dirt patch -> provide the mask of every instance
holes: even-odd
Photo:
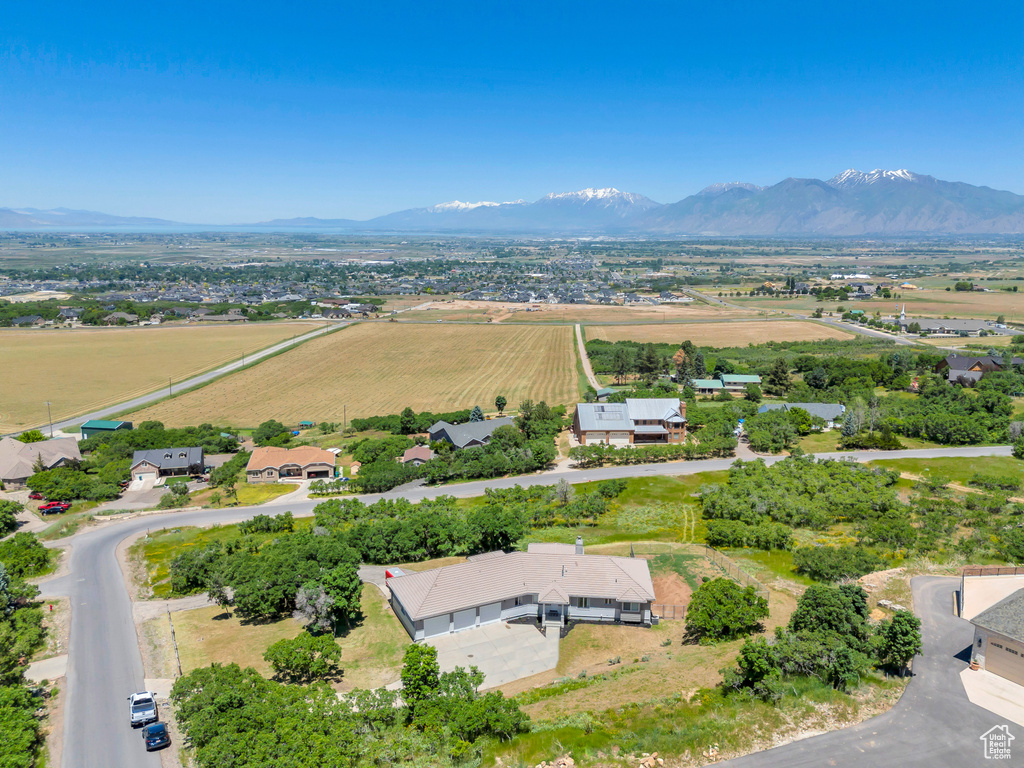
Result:
[[[669,605],[688,605],[692,592],[690,586],[677,574],[673,573],[654,577],[653,582],[655,597],[655,603]]]
[[[63,655],[68,652],[69,642],[71,613],[70,602],[67,598],[44,600],[42,608],[44,614],[43,621],[43,626],[46,632],[46,645],[33,657],[32,661],[37,661]]]

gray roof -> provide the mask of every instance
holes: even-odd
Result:
[[[625,602],[648,602],[654,600],[654,591],[647,560],[642,559],[568,553],[513,552],[509,553],[488,553],[487,557],[476,557],[466,562],[388,579],[386,583],[413,621],[525,595],[547,596],[549,602],[568,602],[568,596],[604,598]]]
[[[1002,635],[1018,642],[1024,642],[1024,589],[1020,589],[990,607],[973,618],[971,622],[975,625],[982,628]]]
[[[649,398],[643,399],[627,398],[625,403],[577,403],[577,413],[581,431],[641,431],[645,429],[661,429],[657,427],[639,427],[634,425],[634,420],[650,420],[683,423],[687,420],[681,415],[681,404],[679,398]]]
[[[499,417],[499,418],[475,422],[468,422],[457,426],[444,421],[438,421],[428,429],[432,441],[446,438],[457,448],[463,448],[475,441],[480,442],[485,442],[498,427],[514,424],[514,419],[510,417]]]
[[[35,473],[34,468],[37,458],[41,460],[46,469],[52,468],[63,460],[81,461],[81,454],[76,440],[72,437],[56,438],[39,442],[26,444],[11,437],[0,438],[0,480],[12,481],[26,479]]]
[[[175,448],[134,451],[132,463],[133,468],[144,461],[163,469],[186,469],[193,466],[202,466],[204,462],[204,452],[202,447],[184,447]]]
[[[762,405],[758,410],[758,414],[770,411],[781,410],[788,411],[794,408],[799,408],[808,412],[811,416],[820,418],[827,422],[833,422],[839,418],[845,411],[845,406],[837,403],[770,403]]]
[[[960,380],[978,382],[985,376],[986,371],[959,370],[952,368],[947,368],[947,382],[955,383]]]

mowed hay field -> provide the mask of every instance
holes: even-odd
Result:
[[[342,422],[345,405],[348,419],[399,412],[407,406],[419,411],[441,412],[480,405],[484,410],[494,410],[495,396],[505,395],[512,410],[524,398],[556,404],[575,402],[578,392],[573,328],[485,325],[406,324],[381,322],[359,324],[323,338],[311,340],[291,351],[198,389],[133,413],[133,420],[158,419],[169,425],[214,424],[251,427],[273,418],[290,425],[302,420]]]
[[[643,325],[610,325],[588,326],[584,330],[588,340],[624,341],[678,343],[688,339],[697,345],[723,347],[765,343],[769,341],[805,341],[829,339],[851,339],[854,334],[833,327],[811,322],[778,320],[780,321],[737,321],[733,322]]]
[[[0,330],[0,434],[47,423],[46,400],[50,401],[54,421],[120,402],[167,386],[169,377],[174,383],[315,328],[318,324],[297,322],[159,327],[53,330]]]

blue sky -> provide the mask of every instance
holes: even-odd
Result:
[[[197,222],[246,222],[302,215],[361,218],[448,200],[510,200],[593,186],[613,186],[671,203],[713,182],[741,180],[770,185],[790,175],[826,178],[844,169],[900,168],[1024,193],[1024,4],[1013,3],[831,3],[541,2],[402,4],[180,2],[172,3],[50,2],[6,4],[0,29],[0,206],[69,207]]]

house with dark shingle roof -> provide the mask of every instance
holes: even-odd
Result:
[[[469,422],[459,425],[451,424],[445,421],[438,421],[428,429],[429,436],[431,442],[444,441],[449,442],[458,449],[481,446],[489,444],[493,431],[500,427],[514,424],[514,419],[510,417],[501,417],[477,422]]]
[[[150,479],[155,480],[160,477],[202,474],[205,468],[204,451],[202,447],[182,447],[175,448],[144,450],[134,452],[131,468],[132,480],[139,481]]]
[[[974,643],[972,649],[972,657],[983,669],[1024,686],[1024,587],[978,614],[971,621],[975,628]]]
[[[841,419],[846,409],[843,404],[833,403],[769,403],[759,406],[758,414],[776,410],[789,411],[796,408],[805,410],[812,416],[823,420],[827,429],[834,428],[835,424]]]

